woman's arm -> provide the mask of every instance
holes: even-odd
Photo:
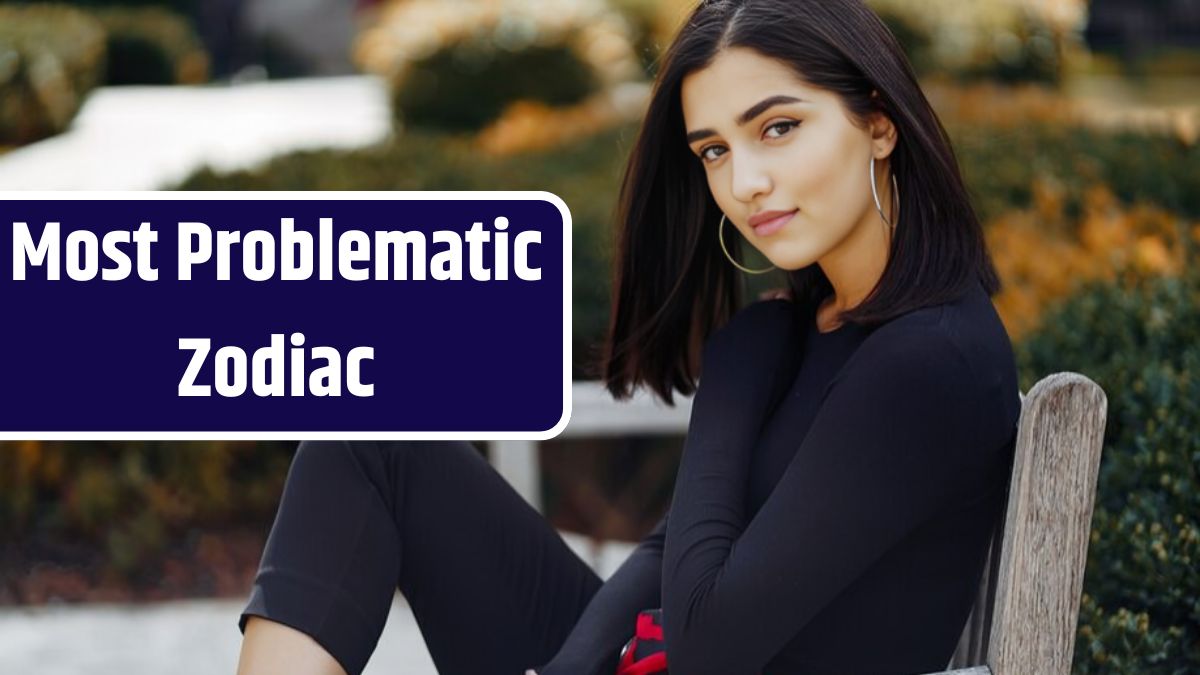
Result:
[[[616,670],[620,649],[633,635],[638,611],[660,607],[660,593],[663,543],[668,518],[665,514],[657,525],[639,544],[626,560],[601,587],[582,614],[560,650],[548,664],[536,669],[537,675],[612,675]]]
[[[979,410],[985,404],[961,350],[935,326],[891,331],[860,350],[827,396],[808,433],[768,499],[749,522],[744,511],[746,476],[750,453],[762,425],[764,392],[773,387],[771,358],[780,358],[780,351],[767,337],[783,330],[783,316],[764,310],[706,350],[704,371],[695,400],[665,540],[662,592],[664,629],[670,670],[693,675],[747,675],[758,672],[799,630],[886,551],[940,509],[974,489],[997,457],[994,447],[980,447]]]
[[[560,650],[551,662],[536,670],[537,675],[610,675],[615,672],[621,647],[634,635],[637,615],[641,610],[661,607],[662,567],[664,542],[670,514],[664,516],[619,569],[604,584],[590,603]],[[776,318],[788,317],[786,331],[776,331],[780,353],[772,355],[760,348],[756,352],[755,357],[777,364],[787,360],[783,353],[789,346],[797,346],[797,328],[794,322],[793,305],[788,300],[780,299],[756,303],[739,312],[737,318],[710,338],[709,345],[718,344],[737,331],[755,327],[746,324],[757,323],[759,315],[766,311]],[[777,401],[782,389],[791,378],[791,373],[776,368],[771,377],[775,384],[765,390],[768,397]]]

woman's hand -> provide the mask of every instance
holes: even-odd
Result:
[[[525,675],[538,675],[535,670],[531,669],[527,669],[525,672]]]

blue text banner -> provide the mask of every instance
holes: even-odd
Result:
[[[62,439],[550,438],[562,430],[570,416],[570,213],[560,198],[548,192],[121,192],[113,193],[7,193],[0,196],[0,301],[5,319],[0,335],[0,439]]]

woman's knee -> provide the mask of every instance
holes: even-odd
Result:
[[[374,442],[375,450],[382,458],[383,463],[396,471],[433,471],[436,476],[441,468],[452,470],[466,466],[487,464],[486,459],[474,445],[465,440],[399,440]]]
[[[389,441],[302,441],[296,451],[289,476],[289,483],[303,483],[335,481],[351,486],[359,484],[376,490],[391,512],[398,513],[399,495],[407,489],[435,488],[428,483],[442,484],[448,480],[464,479],[486,466],[487,462],[475,446],[465,441],[411,440]]]
[[[405,452],[400,448],[384,448],[374,441],[337,441],[307,440],[299,443],[290,466],[285,492],[297,489],[309,495],[322,494],[330,489],[336,494],[352,496],[374,488],[390,507],[394,504],[394,493],[402,476]]]

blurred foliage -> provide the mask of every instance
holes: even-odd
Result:
[[[161,555],[170,539],[195,527],[269,521],[277,506],[294,443],[213,442],[171,443],[33,442],[0,442],[0,540],[19,541],[33,550],[59,539],[87,543],[104,551],[110,569],[130,577]]]
[[[1036,179],[1034,186],[1034,206],[1011,210],[985,223],[985,235],[1004,287],[993,299],[1011,337],[1017,341],[1040,322],[1044,308],[1066,297],[1091,280],[1115,280],[1122,271],[1145,275],[1179,275],[1188,263],[1188,250],[1200,243],[1200,220],[1190,225],[1178,215],[1146,202],[1127,207],[1121,204],[1107,187],[1099,185],[1087,191],[1082,214],[1074,218],[1068,218],[1060,185]]]
[[[1106,185],[1124,203],[1147,202],[1190,218],[1200,217],[1200,147],[1167,135],[1105,130],[1028,122],[1008,128],[985,127],[972,124],[946,123],[979,216],[988,221],[1012,208],[1032,205],[1038,180],[1058,187],[1066,214],[1075,219],[1083,210],[1087,190],[1096,185]]]
[[[659,34],[664,4],[661,0],[610,0],[610,4],[626,18],[629,26],[629,39],[644,77],[652,80],[657,72],[658,59],[665,46],[666,40],[662,39]]]
[[[112,85],[149,85],[194,84],[205,82],[208,78],[208,57],[199,38],[185,18],[174,12],[158,7],[133,8],[124,7],[98,9],[96,13],[107,34],[107,63],[105,83]]]
[[[412,64],[405,80],[395,87],[393,106],[400,121],[406,125],[457,130],[475,130],[496,119],[507,105],[515,101],[530,100],[555,105],[567,105],[581,101],[596,89],[595,79],[587,67],[566,45],[536,46],[513,52],[492,49],[479,43],[467,43],[448,46]]]
[[[118,7],[148,8],[155,7],[167,9],[180,14],[189,15],[201,0],[55,0],[55,4],[69,5],[89,10],[101,8]],[[0,5],[38,5],[45,4],[45,0],[0,0]]]
[[[868,4],[884,20],[905,50],[915,70],[922,77],[940,76],[963,82],[985,80],[1007,83],[1028,82],[1058,83],[1062,78],[1068,53],[1081,47],[1081,32],[1086,13],[1085,3],[1079,0],[986,2],[962,2],[958,0],[868,0]]]
[[[0,2],[0,145],[22,145],[65,131],[92,89],[102,84],[154,84],[199,83],[207,80],[208,64],[205,50],[184,16],[158,5],[183,5],[187,3],[112,2],[38,3]]]
[[[364,71],[385,77],[392,85],[395,116],[402,125],[457,130],[477,130],[497,118],[508,105],[518,101],[535,101],[554,106],[577,104],[593,93],[639,77],[641,69],[633,48],[630,21],[601,0],[560,0],[551,5],[537,0],[501,0],[496,2],[409,0],[387,2],[357,40],[354,59]]]
[[[21,145],[58,133],[67,127],[90,90],[101,82],[105,62],[105,33],[99,22],[88,14],[62,5],[10,6],[0,5],[0,144]]]
[[[1180,674],[1200,671],[1200,500],[1200,272],[1193,263],[1179,276],[1145,276],[1129,268],[1112,281],[1091,283],[1045,316],[1042,327],[1017,347],[1023,389],[1049,373],[1068,370],[1086,374],[1106,390],[1109,405],[1076,648],[1075,672]]]
[[[648,91],[643,85],[624,86],[614,95],[593,96],[575,105],[556,107],[532,101],[518,101],[508,106],[500,117],[478,132],[476,144],[480,151],[498,157],[531,151],[548,150],[573,143],[577,139],[597,134],[629,119],[631,107],[639,106]]]
[[[1106,66],[1116,65],[1123,74],[1137,78],[1152,72],[1162,74],[1170,72],[1195,75],[1198,56],[1196,46],[1196,35],[1200,27],[1200,18],[1195,3],[1188,0],[1160,0],[1137,2],[1125,0],[1091,0],[1084,35],[1093,54],[1106,57],[1109,62]],[[1179,66],[1191,67],[1188,71],[1174,69]]]

